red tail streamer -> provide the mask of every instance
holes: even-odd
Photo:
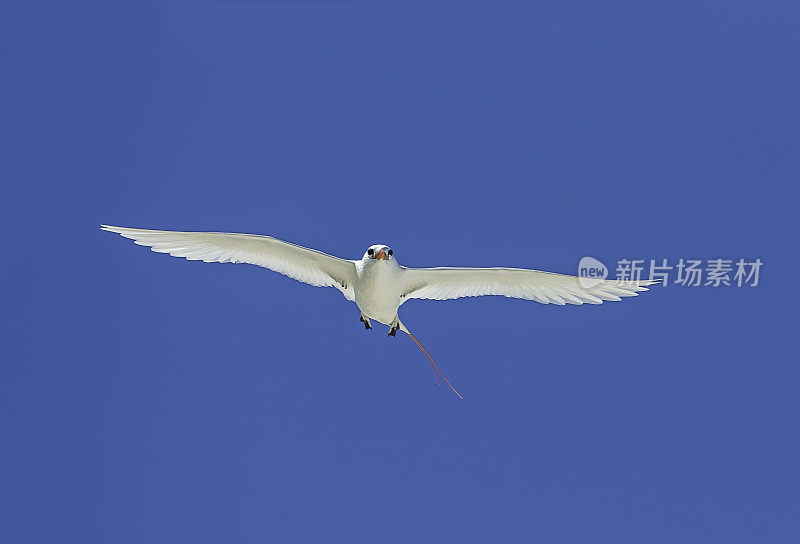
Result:
[[[442,371],[427,351],[415,337],[411,333],[406,330],[405,332],[409,335],[414,342],[420,347],[427,357],[432,367],[439,371],[445,381],[459,398],[463,398],[453,386],[446,377]],[[439,382],[437,376],[437,384]]]

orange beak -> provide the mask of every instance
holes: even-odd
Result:
[[[385,252],[384,249],[381,249],[375,254],[374,259],[381,260],[388,260],[388,256]]]

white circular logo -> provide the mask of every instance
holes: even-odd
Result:
[[[580,261],[578,267],[578,272],[579,284],[584,288],[591,288],[598,285],[608,277],[608,268],[600,261],[592,257],[584,256]]]

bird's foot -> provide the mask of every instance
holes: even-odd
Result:
[[[372,328],[370,323],[369,318],[364,317],[363,314],[362,314],[360,318],[360,321],[364,323],[366,331],[367,330],[371,330]]]

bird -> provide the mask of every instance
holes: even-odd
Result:
[[[440,385],[437,372],[457,396],[463,398],[447,378],[429,353],[401,321],[398,312],[401,305],[412,299],[441,300],[491,295],[530,300],[545,304],[600,304],[605,301],[618,301],[622,298],[634,296],[656,282],[652,280],[611,280],[601,279],[585,282],[575,276],[521,268],[472,268],[456,267],[412,268],[399,265],[392,248],[384,244],[372,244],[358,260],[347,260],[264,235],[218,232],[193,232],[143,229],[101,225],[102,230],[118,234],[156,252],[203,262],[246,263],[259,266],[313,286],[337,288],[348,301],[354,302],[361,312],[360,319],[366,330],[372,330],[373,320],[389,327],[388,336],[395,337],[398,330],[407,334],[425,354]]]

